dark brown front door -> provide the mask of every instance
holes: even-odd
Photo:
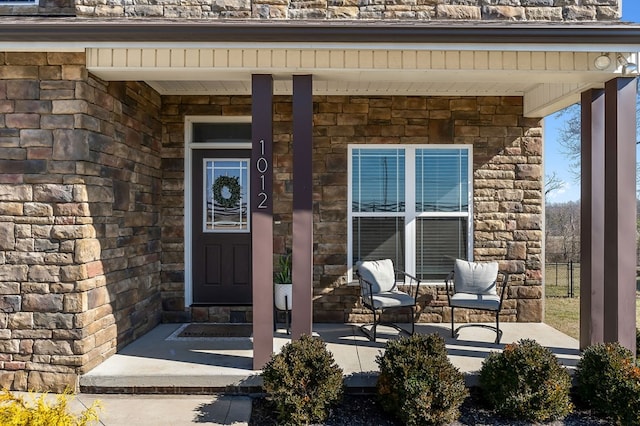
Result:
[[[192,232],[193,304],[224,305],[235,305],[252,304],[251,275],[251,247],[249,189],[249,180],[250,150],[199,150],[192,150],[193,167],[192,182],[192,209],[193,221]]]

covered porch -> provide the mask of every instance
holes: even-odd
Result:
[[[276,152],[277,116],[291,115],[291,150],[286,177],[292,197],[286,242],[293,252],[294,303],[292,325],[294,338],[313,332],[313,319],[323,318],[317,302],[338,286],[353,286],[353,264],[357,259],[352,249],[351,208],[350,191],[336,228],[319,226],[325,191],[315,169],[321,156],[336,153],[317,148],[319,136],[339,137],[342,150],[360,136],[356,143],[403,144],[468,144],[474,149],[470,215],[468,259],[501,260],[501,267],[517,274],[515,289],[510,293],[510,320],[543,319],[542,258],[542,197],[541,158],[533,159],[520,152],[542,138],[535,121],[577,101],[583,103],[582,239],[584,272],[581,347],[601,341],[617,341],[634,350],[633,305],[635,266],[635,206],[634,155],[636,74],[637,46],[632,37],[624,41],[624,28],[595,26],[589,29],[567,26],[561,28],[489,25],[455,30],[437,26],[380,25],[372,30],[363,26],[330,23],[314,26],[253,26],[249,36],[241,26],[228,25],[225,35],[212,26],[199,28],[198,37],[205,39],[215,33],[216,45],[163,47],[164,40],[134,48],[102,47],[87,49],[87,69],[101,79],[143,81],[164,97],[197,96],[250,96],[251,148],[251,247],[252,319],[254,328],[253,369],[260,369],[272,353],[274,340],[271,332],[273,297],[274,231],[282,217],[275,209],[275,185],[280,185]],[[348,130],[361,122],[329,118],[333,131],[321,130],[323,113],[313,108],[320,96],[326,103],[348,96],[348,103],[380,97],[421,97],[425,102],[446,99],[443,117],[425,107],[431,115],[414,136],[410,132],[412,119],[369,106],[366,124],[371,127],[379,113],[386,129],[393,129],[394,119],[402,120],[402,134],[379,132],[361,135]],[[191,196],[187,174],[191,165],[185,136],[185,308],[198,309],[198,300],[194,299],[193,225],[189,216]],[[483,187],[488,171],[504,171],[504,179],[529,179],[492,205],[492,193],[505,188]],[[347,244],[336,253],[319,252],[324,241],[318,231],[343,233]],[[505,98],[513,98],[521,111],[514,116],[499,114]],[[290,111],[276,110],[274,96],[290,98]],[[415,254],[414,242],[405,241],[406,253]],[[350,182],[341,182],[339,190],[352,191]],[[503,242],[519,233],[522,243]],[[501,99],[497,106],[482,103],[491,98]],[[416,265],[409,262],[404,268],[416,274]],[[500,168],[503,163],[515,164],[515,170]],[[334,255],[333,264],[323,262],[327,254]],[[351,161],[341,153],[336,161]],[[465,117],[466,107],[476,112]],[[337,247],[337,240],[323,245]]]
[[[579,348],[601,341],[617,341],[635,350],[635,102],[640,26],[592,23],[545,25],[505,22],[299,21],[202,21],[186,23],[172,21],[52,20],[42,23],[9,21],[0,30],[6,97],[6,142],[17,150],[6,180],[6,257],[16,264],[2,265],[2,281],[12,283],[7,298],[11,340],[6,349],[17,370],[7,380],[22,388],[44,381],[75,384],[77,377],[105,361],[120,360],[126,346],[161,322],[252,322],[253,335],[240,354],[225,357],[242,362],[243,377],[262,368],[278,344],[273,332],[273,273],[277,254],[293,251],[293,338],[316,331],[314,324],[333,322],[341,330],[331,344],[357,351],[380,350],[380,343],[359,343],[347,324],[367,321],[352,272],[355,261],[379,254],[356,246],[354,222],[382,218],[394,229],[378,235],[374,245],[392,236],[399,267],[422,277],[419,323],[447,323],[450,318],[442,287],[448,264],[433,268],[429,232],[447,222],[460,257],[475,261],[496,260],[513,276],[504,314],[505,342],[517,340],[527,325],[544,327],[544,244],[543,117],[576,102],[583,103],[582,206],[582,330]],[[405,192],[389,202],[393,211],[368,211],[351,198],[368,180],[353,180],[355,158],[363,153],[384,161],[395,155],[394,185]],[[457,176],[441,180],[458,195],[455,202],[435,209],[412,191],[429,180],[417,177],[443,156],[456,157]],[[232,250],[208,218],[215,203],[242,216],[230,233],[243,239]],[[238,176],[202,175],[232,160]],[[198,139],[199,123],[226,134]],[[366,353],[354,374],[369,371],[375,353]],[[65,375],[49,373],[49,363],[64,365]],[[360,235],[377,229],[377,220],[369,220]],[[488,321],[477,314],[459,319],[474,322]],[[461,349],[477,361],[479,349]],[[555,332],[543,327],[540,343]],[[245,263],[225,262],[229,252]],[[38,101],[39,113],[22,114],[34,105]],[[36,257],[23,257],[32,244]],[[214,266],[204,254],[219,258]],[[244,187],[246,200],[237,205]],[[49,227],[30,226],[40,221]]]

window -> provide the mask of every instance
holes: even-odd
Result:
[[[453,260],[457,258],[470,259],[472,247],[471,232],[471,187],[470,146],[453,145],[365,146],[349,146],[349,172],[350,176],[348,240],[350,265],[354,265],[357,261],[390,258],[396,267],[426,281],[441,281],[453,267]]]
[[[249,207],[248,188],[249,184],[248,177],[249,159],[211,159],[205,158],[203,166],[203,228],[203,232],[220,232],[249,231]]]
[[[0,0],[0,6],[5,5],[9,5],[13,6],[18,5],[38,5],[38,1],[34,0]]]

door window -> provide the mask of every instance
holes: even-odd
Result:
[[[203,232],[249,232],[250,228],[249,219],[249,198],[248,159],[215,159],[205,158],[203,170],[204,174],[203,180],[204,184],[203,209]]]

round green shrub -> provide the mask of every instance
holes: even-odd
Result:
[[[554,354],[548,349],[543,347],[533,340],[524,339],[514,344],[506,345],[502,353],[493,352],[484,360],[480,373],[480,385],[483,396],[486,400],[497,413],[505,417],[536,422],[563,418],[573,409],[570,397],[571,381],[569,373],[558,361]]]
[[[459,408],[468,394],[462,374],[448,359],[444,340],[436,334],[428,335],[416,335],[387,342],[384,354],[375,357],[380,371],[377,386],[378,399],[383,409],[399,418],[405,425],[433,425],[453,422],[460,416]]]
[[[578,364],[576,373],[577,389],[580,400],[599,415],[613,419],[617,424],[632,425],[640,425],[640,369],[633,361],[632,352],[621,346],[618,342],[593,345],[585,350],[581,359]]]
[[[325,343],[319,338],[303,335],[299,340],[295,340],[283,347],[280,353],[273,356],[263,369],[262,376],[264,389],[275,406],[280,421],[287,424],[306,424],[323,421],[327,418],[329,408],[341,400],[343,393],[343,373],[341,368],[336,364],[332,355],[327,349]]]

